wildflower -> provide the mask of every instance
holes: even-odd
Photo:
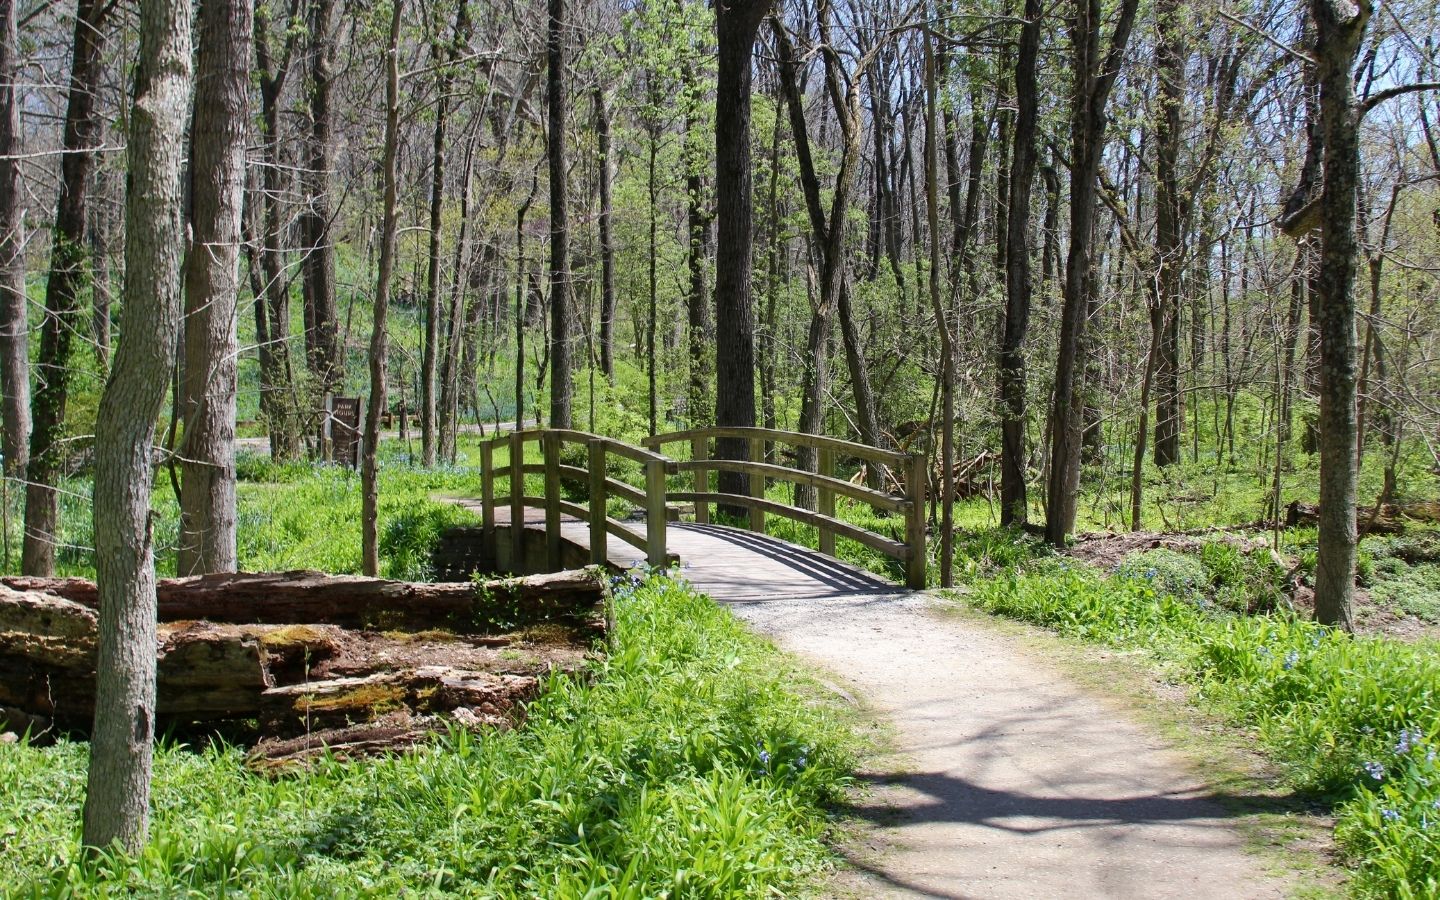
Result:
[[[1427,764],[1434,763],[1436,759],[1437,753],[1436,748],[1432,747],[1427,750],[1427,752],[1425,760]]]
[[[1299,651],[1291,649],[1286,655],[1283,662],[1283,669],[1290,670],[1294,668],[1298,663],[1299,659]]]
[[[1386,821],[1394,822],[1399,820],[1401,816],[1399,812],[1395,810],[1386,808],[1381,810],[1381,817]]]
[[[1419,728],[1412,729],[1402,728],[1393,750],[1395,755],[1400,756],[1408,754],[1419,741],[1423,740],[1423,734]]]
[[[1144,573],[1144,577],[1147,579],[1153,579],[1157,576],[1157,571],[1153,568],[1148,568]]]
[[[1377,781],[1383,780],[1385,776],[1385,768],[1381,763],[1374,761],[1370,761],[1363,764],[1364,771],[1373,779]]]
[[[771,758],[769,752],[762,749],[759,753],[759,758],[762,764],[768,766]]]
[[[803,752],[797,758],[794,765],[797,770],[803,770],[806,766],[808,761],[806,756]]]
[[[1256,655],[1264,659],[1268,659],[1271,655],[1271,651],[1269,647],[1265,645],[1262,645],[1256,649]]]

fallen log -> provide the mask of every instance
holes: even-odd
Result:
[[[417,713],[446,713],[464,709],[467,722],[492,725],[509,724],[523,703],[537,696],[541,686],[535,677],[458,670],[437,665],[414,669],[275,687],[261,693],[260,719],[262,730],[271,735],[294,735],[317,729],[339,728],[372,722],[378,717],[402,709]]]
[[[553,620],[600,625],[606,580],[598,570],[586,569],[476,583],[409,583],[357,576],[335,576],[312,571],[207,575],[161,580],[157,587],[158,617],[161,622],[196,621],[236,624],[294,624],[323,623],[349,628],[390,629],[446,628],[462,633],[490,633]],[[19,576],[0,578],[0,584],[14,591],[48,593],[96,610],[99,597],[93,582],[74,578],[39,578]]]
[[[1403,532],[1410,522],[1440,523],[1440,501],[1421,501],[1409,503],[1380,505],[1378,512],[1375,506],[1357,507],[1356,514],[1359,531],[1363,534],[1394,534]],[[1286,526],[1318,525],[1319,505],[1294,501],[1287,507]]]

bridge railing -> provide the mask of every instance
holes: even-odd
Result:
[[[674,464],[679,471],[693,474],[693,490],[669,492],[668,499],[693,502],[697,523],[708,523],[710,503],[748,508],[750,530],[763,534],[767,512],[818,528],[820,552],[835,555],[835,536],[848,538],[903,562],[907,586],[918,590],[925,586],[927,560],[925,522],[926,461],[923,455],[888,451],[840,439],[761,428],[713,427],[656,435],[643,442],[655,451],[674,443],[689,443],[692,459]],[[904,517],[905,537],[902,542],[837,518],[835,496],[848,497]],[[903,494],[896,496],[836,477],[836,458],[847,457],[903,471]],[[816,449],[818,458],[817,472],[763,462],[766,442]],[[817,509],[813,511],[770,500],[765,496],[767,478],[807,486],[816,491]],[[710,442],[718,438],[749,440],[750,460],[730,460],[713,458]],[[710,473],[725,471],[747,475],[747,495],[710,490]]]
[[[667,538],[666,476],[678,471],[676,464],[659,453],[618,440],[580,431],[564,429],[525,429],[482,442],[482,512],[485,540],[495,546],[497,508],[510,507],[512,560],[524,559],[524,518],[526,508],[544,509],[547,563],[557,568],[561,561],[561,521],[566,514],[589,524],[591,562],[605,564],[610,535],[642,551],[652,566],[668,565]],[[643,531],[608,515],[607,502],[613,495],[646,510]],[[636,486],[609,475],[607,462],[612,455],[641,464],[644,485]],[[564,445],[577,445],[586,448],[586,464],[584,468],[564,462]],[[587,499],[583,504],[565,500],[561,488],[562,481],[582,485]],[[525,494],[526,475],[541,475],[544,479],[543,497]],[[541,445],[543,463],[525,462],[527,443]],[[496,480],[505,480],[509,494],[496,495]],[[506,454],[505,465],[496,466],[496,452]]]

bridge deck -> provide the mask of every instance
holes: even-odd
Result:
[[[667,549],[681,559],[682,573],[696,587],[717,601],[729,603],[774,599],[822,598],[874,594],[894,594],[904,589],[876,575],[801,546],[769,536],[726,526],[671,522],[667,529]],[[627,568],[644,562],[644,553],[612,536],[608,538],[607,557],[615,565]],[[564,539],[588,549],[590,537],[588,523],[564,515],[561,526]],[[526,528],[544,530],[544,510],[526,510]],[[509,524],[509,507],[496,508],[497,524]]]

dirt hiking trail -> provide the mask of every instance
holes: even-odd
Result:
[[[782,647],[816,663],[894,728],[894,750],[861,774],[875,789],[861,792],[852,813],[876,824],[883,847],[837,879],[836,892],[862,897],[1008,898],[1257,898],[1286,896],[1287,884],[1266,875],[1262,861],[1247,853],[1231,813],[1164,743],[1058,673],[1015,638],[934,611],[938,601],[924,594],[871,595],[728,601],[731,611]]]

